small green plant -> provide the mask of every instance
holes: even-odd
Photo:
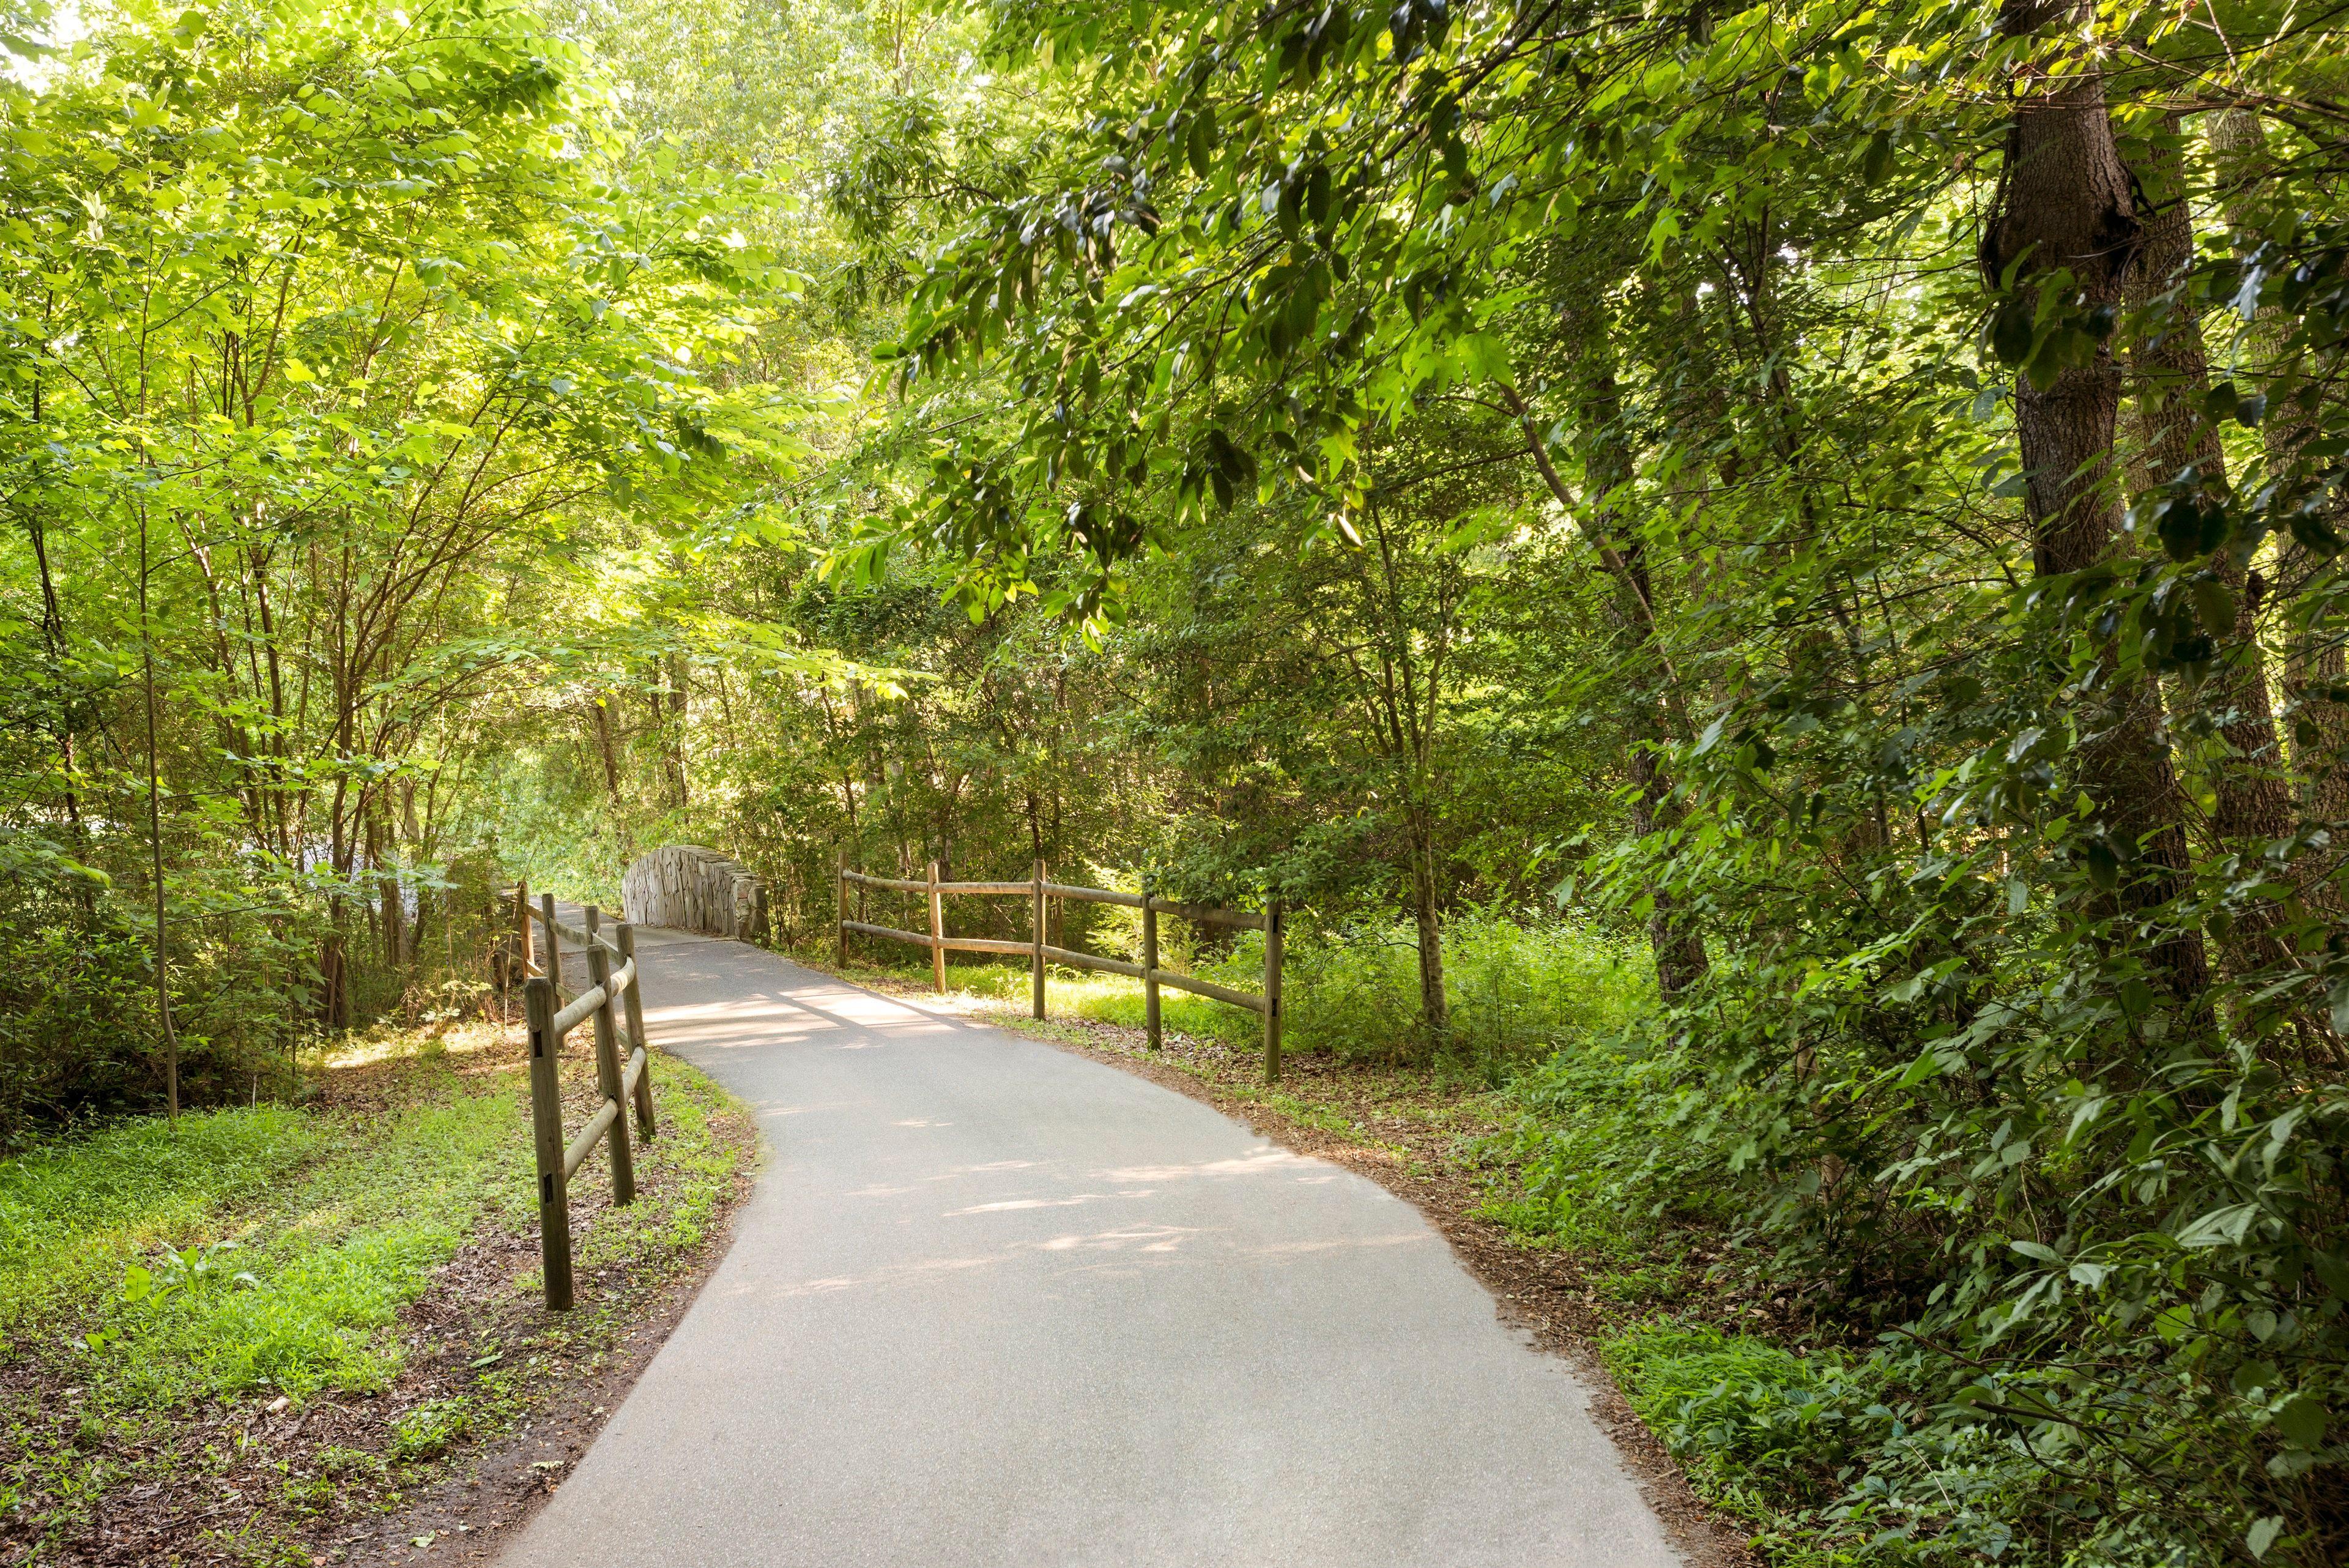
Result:
[[[389,1449],[393,1459],[405,1462],[417,1462],[438,1457],[472,1429],[474,1413],[470,1400],[462,1397],[427,1401],[395,1419]]]
[[[289,1477],[283,1484],[281,1490],[285,1501],[297,1511],[306,1513],[322,1512],[333,1501],[336,1490],[334,1481],[326,1475]]]
[[[165,1248],[152,1273],[135,1265],[126,1272],[122,1300],[133,1303],[151,1297],[159,1303],[175,1293],[214,1290],[225,1283],[251,1288],[259,1285],[256,1276],[248,1271],[228,1272],[226,1255],[238,1251],[238,1242],[225,1238],[202,1247]]]
[[[228,1284],[254,1289],[260,1282],[249,1270],[228,1273],[223,1256],[238,1249],[235,1241],[223,1239],[204,1246],[164,1247],[152,1269],[137,1263],[129,1265],[115,1300],[125,1308],[142,1308],[151,1314],[176,1295],[216,1291]],[[97,1354],[141,1324],[141,1319],[133,1318],[112,1330],[90,1329],[72,1342],[77,1348]]]
[[[325,1448],[320,1456],[321,1473],[331,1488],[331,1479],[378,1476],[387,1469],[383,1457],[371,1451],[338,1445]]]

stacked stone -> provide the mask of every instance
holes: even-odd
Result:
[[[627,867],[621,883],[624,917],[633,923],[745,940],[757,940],[765,925],[765,892],[754,875],[739,863],[704,846],[664,846],[640,857]]]

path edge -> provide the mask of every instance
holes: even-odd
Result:
[[[1752,1544],[1752,1532],[1693,1490],[1682,1466],[1625,1398],[1590,1339],[1588,1315],[1562,1283],[1544,1277],[1537,1253],[1516,1244],[1503,1230],[1447,1201],[1444,1182],[1413,1173],[1381,1150],[1349,1142],[1174,1066],[1070,1034],[1141,1038],[1141,1031],[1088,1020],[1053,1020],[1050,1033],[1030,1032],[1024,1018],[990,1012],[976,1015],[936,1007],[923,991],[884,989],[795,955],[774,955],[832,981],[897,1002],[963,1026],[988,1029],[1124,1072],[1200,1103],[1290,1152],[1326,1162],[1365,1179],[1412,1207],[1445,1242],[1458,1265],[1492,1298],[1497,1319],[1525,1340],[1530,1353],[1555,1356],[1568,1364],[1588,1396],[1589,1413],[1608,1438],[1686,1568],[1764,1568]]]

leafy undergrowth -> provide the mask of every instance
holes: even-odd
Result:
[[[638,1153],[639,1200],[613,1210],[600,1156],[574,1182],[579,1309],[559,1320],[541,1311],[525,1080],[514,1033],[483,1024],[435,1033],[382,1033],[318,1064],[308,1102],[129,1121],[0,1162],[0,1542],[13,1558],[34,1563],[302,1563],[334,1559],[434,1479],[518,1425],[572,1375],[596,1366],[629,1327],[631,1303],[690,1263],[739,1191],[751,1146],[747,1119],[723,1092],[673,1057],[652,1057],[661,1137]],[[584,1054],[565,1063],[566,1121],[575,1126],[591,1102],[593,1069]]]

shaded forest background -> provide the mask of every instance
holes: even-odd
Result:
[[[285,5],[2,13],[0,316],[0,1134],[20,1145],[98,1117],[301,1092],[303,1051],[357,1023],[477,1009],[507,879],[609,902],[629,857],[665,841],[712,844],[769,877],[777,946],[812,950],[830,931],[835,861],[980,878],[1055,874],[1297,909],[1299,1045],[1489,1085],[1513,1108],[1495,1210],[1542,1244],[1644,1247],[1693,1226],[1812,1331],[1803,1351],[1664,1320],[1641,1332],[1697,1368],[1665,1424],[1788,1562],[2336,1563],[2348,1546],[2348,930],[2349,732],[2341,580],[2349,245],[2339,12],[2269,5],[1396,5],[600,4]]]

